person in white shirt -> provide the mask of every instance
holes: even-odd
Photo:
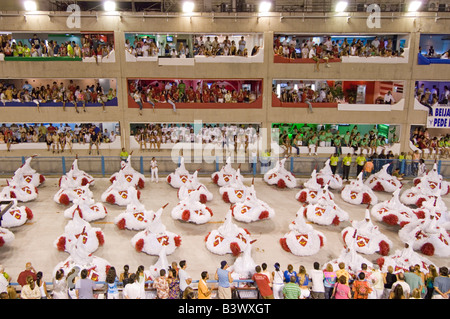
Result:
[[[391,93],[391,91],[389,91],[385,94],[384,99],[384,103],[387,104],[391,104],[395,103],[395,100]]]
[[[124,287],[123,291],[123,295],[124,299],[145,299],[145,295],[143,295],[143,291],[140,283],[136,281],[136,274],[131,274],[129,278],[129,283]]]
[[[272,286],[274,298],[275,299],[284,299],[283,292],[282,292],[284,285],[284,275],[282,270],[280,270],[280,265],[279,263],[275,263],[274,268],[275,266],[275,269],[272,273],[272,279],[273,277]]]
[[[158,182],[158,169],[157,162],[155,158],[156,157],[153,157],[150,164],[151,166],[151,182],[156,181],[157,184]]]
[[[325,299],[325,289],[323,281],[324,280],[324,276],[323,272],[320,268],[320,264],[318,262],[314,262],[313,266],[313,270],[310,271],[310,276],[312,283],[311,291],[311,295],[312,299]]]
[[[186,289],[188,286],[189,288],[192,281],[192,280],[191,276],[186,272],[186,266],[187,268],[186,262],[185,260],[181,260],[179,264],[180,268],[179,272],[180,288],[182,294]]]

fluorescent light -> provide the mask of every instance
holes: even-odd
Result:
[[[24,7],[26,11],[37,11],[37,5],[35,1],[24,1]]]
[[[340,1],[336,4],[335,11],[338,12],[344,12],[348,4],[348,2],[346,1]]]
[[[116,5],[115,1],[105,1],[103,5],[104,5],[104,10],[108,12],[116,11]]]
[[[410,12],[415,12],[419,9],[422,4],[422,2],[420,1],[411,1],[409,5],[408,10]]]
[[[190,1],[187,1],[183,3],[183,5],[182,9],[184,13],[192,13],[194,9],[195,5],[194,3]]]
[[[266,13],[270,11],[271,5],[272,5],[270,1],[262,1],[259,6],[259,12],[262,13]]]

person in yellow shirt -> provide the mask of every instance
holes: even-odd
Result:
[[[198,283],[198,299],[211,299],[211,290],[207,285],[206,280],[210,279],[209,278],[209,275],[207,271],[203,271],[201,274],[201,278]]]
[[[366,160],[365,156],[361,153],[361,155],[360,153],[356,159],[357,168],[357,172],[356,177],[361,173],[364,167]]]
[[[334,153],[334,154],[330,156],[330,167],[332,171],[333,175],[336,174],[337,167],[339,160],[339,155],[336,153]]]
[[[344,181],[348,181],[349,180],[349,176],[350,168],[352,161],[352,157],[350,153],[348,153],[343,159],[342,163],[343,169],[343,179]]]

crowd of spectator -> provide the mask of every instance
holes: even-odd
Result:
[[[318,147],[334,147],[335,151],[338,155],[342,154],[342,147],[351,147],[356,151],[361,151],[365,150],[368,154],[376,154],[379,147],[385,149],[394,144],[399,142],[398,136],[394,133],[388,140],[386,136],[380,134],[376,125],[367,133],[363,134],[358,131],[358,126],[354,125],[352,129],[347,131],[343,134],[339,131],[334,131],[330,128],[326,129],[323,127],[317,130],[305,124],[299,128],[295,128],[291,131],[274,125],[275,129],[279,128],[279,145],[285,149],[286,155],[291,155],[294,148],[299,156],[300,152],[299,147],[304,146],[308,147],[309,151],[309,155],[317,154]]]
[[[446,51],[445,51],[441,54],[435,52],[434,46],[430,46],[430,47],[427,51],[423,51],[426,53],[422,54],[426,57],[432,58],[449,59],[450,57],[450,49]],[[421,55],[422,53],[422,47],[419,46],[419,51]]]
[[[167,43],[163,47],[159,47],[157,43],[151,38],[136,36],[132,44],[128,38],[125,42],[125,49],[132,55],[138,57],[144,57],[161,56],[175,58],[192,58],[196,56],[243,56],[256,55],[261,47],[255,45],[249,54],[246,44],[245,36],[241,36],[240,41],[231,40],[227,34],[221,42],[218,36],[211,37],[207,35],[205,39],[203,36],[192,36],[192,50],[190,50],[189,45],[183,42],[178,43],[175,47]]]
[[[441,92],[437,85],[433,84],[426,87],[424,82],[420,83],[416,83],[415,90],[415,98],[422,104],[428,107],[430,107],[438,104],[443,105],[449,105],[450,97],[450,91],[448,85],[444,85],[444,90]]]
[[[142,111],[143,103],[149,103],[154,107],[156,103],[170,103],[175,111],[176,111],[175,103],[250,103],[256,100],[260,93],[251,91],[247,88],[243,87],[239,89],[235,89],[231,87],[225,87],[225,85],[220,85],[216,80],[210,83],[204,82],[203,83],[197,82],[196,89],[191,85],[187,85],[183,80],[177,81],[158,81],[150,83],[138,80],[136,81],[129,81],[129,90],[130,94],[134,100],[139,106]]]
[[[348,56],[371,57],[375,56],[386,57],[403,57],[404,49],[395,50],[393,42],[391,38],[387,38],[375,36],[374,40],[368,41],[364,41],[360,39],[353,38],[351,42],[346,38],[338,41],[334,40],[329,36],[325,37],[319,42],[314,42],[314,38],[305,39],[301,40],[295,36],[290,37],[286,36],[283,41],[281,35],[277,35],[274,40],[273,48],[275,55],[293,59],[299,58],[306,59],[323,59],[340,58],[344,56]]]
[[[243,124],[202,124],[202,127],[198,127],[194,124],[187,123],[181,124],[176,124],[164,123],[158,124],[151,123],[147,124],[142,124],[135,127],[132,132],[134,137],[139,144],[141,150],[149,149],[155,149],[159,150],[163,144],[188,143],[214,144],[223,147],[227,147],[236,149],[243,148],[247,152],[249,144],[254,143],[259,140],[259,125]]]
[[[42,271],[36,272],[30,261],[16,279],[19,287],[12,285],[13,280],[4,267],[0,265],[0,299],[224,299],[240,299],[240,286],[257,292],[251,299],[360,299],[449,299],[450,287],[450,280],[447,266],[430,266],[428,271],[423,271],[420,265],[412,265],[407,269],[399,271],[391,266],[382,271],[376,263],[372,266],[362,263],[360,268],[350,273],[345,262],[340,262],[336,271],[330,263],[322,266],[315,261],[311,270],[300,264],[297,272],[291,263],[283,270],[278,262],[270,270],[266,262],[256,266],[249,279],[237,284],[232,278],[230,266],[224,260],[211,273],[203,269],[196,279],[192,276],[186,260],[182,260],[178,263],[174,260],[167,269],[160,269],[159,274],[150,276],[146,273],[143,265],[138,266],[135,272],[131,271],[129,265],[124,265],[122,272],[112,266],[108,269],[105,282],[96,282],[89,278],[87,269],[83,269],[73,277],[72,272],[65,274],[63,269],[58,270],[48,285],[43,279]],[[153,290],[154,294],[148,294],[148,290]]]
[[[114,131],[109,131],[106,128],[102,130],[98,125],[86,123],[76,124],[72,128],[68,123],[64,124],[54,125],[52,123],[46,124],[42,123],[24,124],[18,124],[14,123],[7,125],[3,123],[0,127],[0,144],[7,144],[7,151],[11,151],[11,146],[15,144],[26,143],[45,143],[47,147],[47,151],[54,153],[61,153],[65,151],[72,152],[72,147],[74,143],[87,144],[90,146],[90,151],[92,146],[97,147],[98,153],[98,146],[102,143],[111,143],[115,141],[116,135]]]
[[[106,103],[116,97],[116,90],[112,88],[106,91],[102,87],[99,82],[82,88],[74,80],[70,80],[67,86],[62,82],[52,81],[52,84],[48,84],[34,87],[27,81],[20,87],[12,83],[8,83],[7,79],[0,82],[0,100],[4,106],[9,102],[22,103],[34,103],[38,106],[45,103],[62,103],[64,107],[68,102],[77,106],[85,106],[88,103],[97,103],[102,104],[104,109]],[[76,107],[76,111],[79,112],[78,108]],[[83,108],[84,112],[87,109]]]
[[[7,57],[63,57],[78,58],[95,57],[98,59],[107,56],[114,48],[114,42],[102,42],[100,35],[94,34],[80,37],[80,44],[73,40],[63,41],[59,43],[55,40],[50,40],[42,39],[36,34],[31,38],[26,41],[12,39],[12,34],[4,34],[0,36],[1,45],[0,48],[0,53],[3,53]]]
[[[448,158],[450,154],[450,134],[441,135],[437,136],[431,136],[427,128],[420,128],[416,127],[412,132],[410,140],[414,146],[418,148],[421,152],[422,156],[426,159],[433,156],[439,156],[442,158]],[[426,149],[429,152],[425,152]]]

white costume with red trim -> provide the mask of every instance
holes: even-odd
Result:
[[[213,195],[207,188],[204,184],[200,182],[197,176],[198,172],[199,171],[195,171],[184,184],[181,185],[177,192],[177,195],[180,200],[183,200],[190,196],[190,193],[194,191],[195,196],[197,200],[204,204],[208,201],[213,201]]]
[[[128,183],[128,186],[133,186],[142,189],[145,187],[145,176],[139,172],[134,169],[131,164],[131,155],[129,155],[126,161],[121,161],[121,169],[117,172],[110,176],[110,180],[112,184],[116,179],[120,179],[124,183]]]
[[[0,193],[0,199],[15,199],[21,202],[27,202],[35,200],[38,196],[38,191],[36,187],[31,184],[20,182],[19,183],[10,181],[7,186],[4,187]]]
[[[196,224],[202,224],[206,223],[210,220],[213,215],[212,210],[199,200],[201,196],[201,190],[193,190],[172,209],[171,214],[172,218],[179,220]]]
[[[219,171],[215,172],[211,175],[212,181],[220,187],[226,186],[227,185],[232,182],[232,180],[235,174],[236,174],[236,170],[231,166],[231,161],[230,157],[227,157],[226,163]]]
[[[335,271],[339,269],[339,263],[345,263],[345,268],[351,276],[357,276],[361,268],[361,264],[365,263],[369,269],[373,267],[373,263],[364,257],[356,251],[355,245],[355,241],[349,241],[349,245],[345,245],[340,254],[337,258],[325,263],[326,264],[330,263]]]
[[[95,183],[95,179],[90,175],[83,171],[78,168],[78,159],[75,159],[72,164],[71,169],[64,175],[60,178],[59,185],[61,187],[66,183],[70,184],[68,185],[84,186],[88,185],[93,186]],[[75,183],[71,181],[65,181],[69,178],[76,182]]]
[[[14,241],[15,237],[14,233],[12,232],[6,228],[0,227],[0,247],[7,245]]]
[[[378,200],[376,195],[369,186],[365,185],[362,179],[363,172],[361,172],[356,179],[352,179],[349,184],[345,185],[341,192],[341,198],[345,201],[351,204],[357,205],[362,204],[368,204],[373,205],[377,204]]]
[[[228,269],[231,273],[232,280],[244,280],[251,279],[253,275],[256,271],[255,268],[257,265],[252,257],[252,245],[255,241],[254,239],[251,243],[246,246],[241,255],[238,256],[234,262]],[[242,283],[238,286],[242,287]]]
[[[153,220],[155,216],[155,212],[152,210],[147,210],[143,204],[139,202],[136,196],[130,196],[131,200],[129,204],[127,204],[125,212],[120,213],[114,220],[114,224],[115,223],[119,229],[123,229],[136,230],[140,231],[145,229],[149,223]],[[130,192],[137,192],[136,188],[130,188]]]
[[[88,253],[94,253],[98,248],[104,244],[104,234],[102,230],[97,227],[93,227],[76,212],[75,213],[72,219],[68,222],[64,229],[64,233],[60,236],[54,241],[54,247],[60,251],[64,251],[68,252],[68,248],[71,242],[77,242],[78,245],[82,245],[84,250]],[[79,242],[78,239],[82,239]]]
[[[337,174],[333,174],[333,173],[330,166],[330,159],[327,159],[323,168],[319,170],[319,171],[316,176],[317,177],[317,181],[321,186],[329,185],[330,188],[340,190],[343,186],[343,181],[341,176]]]
[[[357,252],[370,255],[378,252],[379,253],[384,256],[388,255],[390,248],[393,244],[391,240],[379,230],[378,226],[373,224],[370,217],[370,211],[366,208],[365,218],[364,220],[356,221],[351,221],[351,226],[344,228],[341,232],[342,237],[345,244],[349,245],[350,241],[354,241],[353,246]]]
[[[179,188],[185,183],[189,180],[190,175],[189,171],[185,168],[184,159],[184,157],[181,157],[180,162],[180,166],[176,168],[174,172],[169,174],[166,179],[167,181],[171,186],[175,188]]]
[[[166,226],[161,222],[161,216],[164,208],[160,208],[155,214],[155,218],[151,222],[147,223],[146,229],[137,233],[131,240],[132,245],[138,251],[143,252],[150,255],[158,255],[163,247],[165,247],[167,255],[171,254],[180,246],[181,242],[181,237],[176,234],[166,230]]]
[[[274,167],[265,173],[263,178],[266,183],[270,185],[275,185],[280,188],[292,188],[296,187],[297,183],[295,176],[292,173],[285,169],[285,164],[287,157],[277,161]]]
[[[78,186],[72,187],[68,185],[63,184],[59,191],[55,194],[53,198],[56,203],[65,204],[63,205],[68,205],[76,199],[84,197],[91,198],[93,197],[93,192],[90,190],[88,185],[84,186]]]
[[[263,220],[272,219],[275,215],[275,210],[265,202],[257,198],[255,189],[253,184],[247,188],[246,196],[242,202],[238,202],[232,205],[230,209],[234,218],[239,221],[248,223]]]
[[[322,185],[317,182],[317,173],[315,168],[311,174],[311,178],[304,183],[303,188],[294,196],[300,203],[315,204],[319,200],[319,196],[322,189]],[[332,201],[334,199],[334,195],[327,187],[326,193]]]
[[[450,193],[450,183],[444,180],[441,174],[438,173],[437,164],[435,163],[434,162],[433,169],[427,172],[426,175],[426,179],[430,186],[431,187],[436,188],[440,183],[440,192],[441,196],[444,196]],[[414,185],[417,186],[422,180],[423,176],[421,176],[413,179]]]
[[[347,212],[342,209],[332,200],[331,200],[327,194],[328,186],[327,184],[320,192],[318,195],[319,199],[315,204],[311,204],[305,205],[298,210],[297,214],[301,214],[308,220],[314,223],[321,225],[339,225],[340,222],[348,220],[349,216]]]
[[[392,198],[376,204],[371,208],[371,215],[376,221],[383,222],[387,224],[392,226],[397,225],[402,227],[406,224],[416,219],[417,217],[415,214],[414,210],[407,206],[402,203],[399,198],[400,188],[393,192]]]
[[[120,206],[125,206],[131,203],[137,199],[139,200],[141,193],[139,189],[135,186],[130,185],[129,183],[125,181],[125,176],[119,174],[112,184],[101,196],[101,201]]]
[[[314,229],[312,225],[307,224],[302,214],[297,214],[296,218],[289,226],[290,231],[284,235],[284,237],[280,238],[280,243],[282,247],[285,251],[289,252],[297,256],[311,256],[319,252],[320,249],[325,245],[326,241],[325,235],[321,232]]]
[[[387,164],[382,167],[382,169],[376,173],[371,175],[366,179],[365,184],[375,191],[382,191],[392,193],[404,185],[399,181],[397,177],[393,176],[387,172],[387,170],[391,164]]]
[[[24,224],[29,220],[33,219],[33,215],[32,211],[29,207],[23,206],[19,206],[17,203],[17,199],[13,199],[0,199],[3,203],[0,206],[0,211],[4,212],[0,219],[0,226],[4,228],[9,228],[16,227],[20,226]],[[9,203],[13,204],[7,209]]]
[[[79,214],[81,218],[88,222],[89,222],[105,218],[107,215],[107,209],[102,203],[98,202],[96,203],[93,198],[89,197],[80,197],[73,200],[73,205],[64,211],[64,216],[67,218],[73,218],[74,215]]]
[[[239,227],[233,223],[232,218],[231,210],[229,210],[226,215],[224,223],[217,229],[212,231],[206,236],[205,240],[206,244],[206,248],[213,253],[219,255],[232,254],[237,257],[250,243],[252,240],[250,233],[246,229]]]
[[[36,156],[32,156],[27,158],[24,163],[24,164],[19,167],[15,172],[13,176],[9,182],[13,184],[24,184],[22,183],[30,184],[35,187],[39,187],[45,180],[45,177],[41,174],[37,173],[36,170],[31,167],[31,160]]]
[[[235,173],[230,179],[229,183],[219,188],[219,192],[224,202],[228,203],[232,203],[232,204],[244,201],[245,198],[248,192],[248,188],[243,182],[243,178],[240,173],[240,169],[237,169]]]

